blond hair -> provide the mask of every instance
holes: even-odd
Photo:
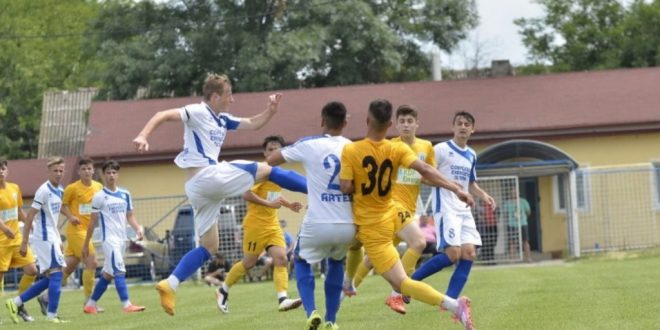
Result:
[[[203,96],[206,101],[210,100],[212,94],[215,93],[222,95],[224,91],[226,85],[231,86],[231,83],[227,75],[224,74],[208,73],[203,86]]]
[[[47,166],[49,168],[54,165],[57,165],[64,164],[64,160],[62,157],[58,156],[53,156],[48,159]]]

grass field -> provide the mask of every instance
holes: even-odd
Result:
[[[617,253],[582,259],[578,261],[517,266],[475,267],[464,293],[472,298],[474,318],[478,329],[660,329],[660,251],[640,253]],[[186,284],[178,291],[176,316],[171,317],[161,311],[156,292],[152,286],[134,286],[130,288],[131,299],[134,303],[147,305],[145,313],[128,315],[122,313],[114,287],[109,288],[100,303],[106,309],[106,313],[93,316],[82,314],[82,295],[80,291],[64,291],[60,305],[60,315],[72,322],[61,327],[69,329],[288,329],[304,329],[305,317],[302,309],[283,313],[278,311],[272,282],[237,284],[232,288],[230,299],[230,313],[224,316],[216,308],[212,288],[202,285]],[[451,322],[449,313],[440,313],[434,308],[414,301],[408,306],[408,314],[403,316],[390,311],[383,303],[390,289],[380,277],[372,276],[365,280],[357,296],[345,301],[339,313],[338,324],[342,329],[400,330],[405,329],[461,329]],[[31,324],[12,325],[3,305],[0,317],[4,322],[1,328],[50,329],[55,326],[44,321],[35,301],[29,301],[27,308],[38,320]],[[444,291],[451,273],[446,270],[428,279],[428,283]],[[317,306],[323,310],[322,282],[317,279]],[[296,296],[295,281],[290,281],[290,292]]]

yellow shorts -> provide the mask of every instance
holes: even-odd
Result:
[[[11,268],[18,268],[23,267],[30,264],[35,263],[35,259],[30,247],[28,247],[26,256],[24,257],[20,255],[20,245],[15,245],[13,246],[4,246],[0,247],[0,272],[5,273]]]
[[[390,270],[399,260],[399,255],[393,244],[392,238],[394,233],[394,224],[389,216],[396,215],[394,209],[387,212],[388,217],[383,217],[383,221],[369,225],[362,225],[357,227],[357,238],[362,244],[366,253],[378,274],[381,274]]]
[[[283,231],[280,227],[264,228],[244,227],[243,240],[243,250],[244,254],[254,254],[258,255],[268,247],[275,246],[286,248]]]
[[[82,248],[84,241],[86,237],[86,232],[82,231],[77,231],[75,232],[67,232],[67,238],[66,243],[64,251],[64,256],[73,256],[82,259]],[[94,246],[90,240],[89,245],[89,255],[95,255],[95,250]]]
[[[397,235],[403,228],[414,221],[414,216],[413,216],[415,212],[407,209],[399,203],[395,203],[395,207],[390,211],[396,213],[396,217],[392,217],[391,221],[392,220],[394,224],[394,234],[392,240],[395,247],[402,241]]]

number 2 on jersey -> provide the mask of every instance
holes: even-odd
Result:
[[[328,169],[333,168],[333,172],[327,185],[327,189],[332,190],[340,190],[340,186],[338,183],[334,183],[335,180],[340,171],[340,160],[335,154],[330,154],[324,158],[323,163],[324,169]]]

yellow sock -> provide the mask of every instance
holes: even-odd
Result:
[[[358,266],[353,281],[355,288],[357,288],[368,274],[370,272],[371,268],[367,267],[365,263],[366,262],[361,262]]]
[[[241,278],[246,274],[246,270],[241,260],[232,266],[232,267],[226,278],[225,283],[227,287],[231,287],[233,285]]]
[[[362,248],[355,250],[349,249],[347,253],[346,266],[346,277],[349,279],[355,278],[357,270],[359,266],[362,262],[364,253]]]
[[[95,269],[84,269],[82,275],[82,280],[85,297],[88,298],[91,296],[94,284],[95,273]]]
[[[401,290],[401,294],[412,297],[413,299],[418,300],[427,304],[436,306],[440,306],[444,298],[444,295],[434,289],[429,285],[423,282],[413,280],[409,278],[407,278],[402,281],[400,288]]]
[[[420,257],[420,254],[416,251],[412,249],[408,248],[401,259],[402,264],[407,275],[411,276],[415,269],[415,267]]]
[[[36,277],[36,275],[29,275],[23,274],[20,281],[19,280],[18,293],[20,294],[22,293],[26,290],[33,284]]]
[[[285,266],[274,266],[273,269],[273,278],[275,286],[276,292],[278,293],[283,292],[287,292],[288,290],[288,274],[287,267]]]

